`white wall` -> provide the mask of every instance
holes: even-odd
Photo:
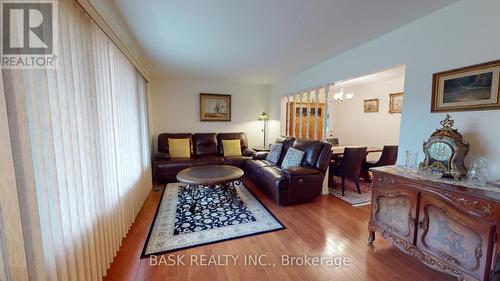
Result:
[[[421,151],[422,143],[436,128],[440,127],[439,121],[444,118],[444,114],[430,114],[431,98],[432,74],[436,72],[493,60],[500,59],[500,36],[498,36],[500,0],[462,0],[441,10],[420,19],[367,43],[328,60],[309,69],[271,85],[269,100],[271,115],[278,114],[280,104],[279,99],[280,95],[319,85],[331,81],[336,81],[367,74],[396,65],[406,64],[405,91],[405,106],[402,118],[399,162],[404,161],[404,150]],[[485,155],[489,158],[491,179],[500,179],[500,130],[498,124],[500,117],[500,111],[452,112],[457,128],[463,133],[465,140],[471,143],[470,155]],[[271,131],[275,136],[280,129],[273,127]]]
[[[389,109],[390,93],[402,92],[404,87],[404,78],[398,78],[350,87],[344,87],[344,93],[354,93],[353,99],[341,104],[333,103],[333,111],[330,115],[331,119],[330,123],[333,136],[339,138],[341,144],[350,145],[357,145],[377,147],[381,147],[385,145],[395,145],[399,144],[401,114],[390,114]],[[364,99],[379,99],[379,112],[375,113],[364,113]],[[379,155],[373,154],[369,154],[370,159],[375,159]],[[336,87],[335,92],[340,91]]]
[[[222,81],[202,80],[189,80],[161,77],[153,77],[150,90],[150,106],[149,110],[152,121],[151,132],[155,141],[155,149],[158,134],[164,132],[241,132],[246,132],[250,147],[263,145],[262,121],[257,120],[261,113],[266,110],[267,95],[268,91],[267,86]],[[199,109],[199,93],[215,93],[232,95],[232,115],[231,122],[200,122]]]

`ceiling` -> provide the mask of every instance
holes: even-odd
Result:
[[[111,0],[114,8],[120,15],[145,55],[150,71],[157,75],[190,78],[229,80],[263,84],[267,84],[305,69],[444,7],[457,0],[267,0]]]
[[[393,68],[382,70],[378,72],[358,77],[356,77],[342,81],[335,82],[334,89],[357,87],[375,83],[391,80],[399,78],[405,78],[405,66],[403,65],[399,66]]]

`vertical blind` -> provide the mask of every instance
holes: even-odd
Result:
[[[17,184],[11,192],[18,192],[25,250],[28,267],[29,280],[100,280],[105,274],[121,243],[151,189],[151,164],[148,140],[146,82],[130,62],[88,16],[74,0],[61,0],[57,3],[59,10],[58,70],[3,70],[2,74]],[[17,26],[19,33],[23,27]]]
[[[26,256],[24,249],[23,232],[21,223],[18,193],[16,191],[16,179],[14,169],[14,161],[11,148],[11,144],[6,104],[3,86],[3,79],[0,79],[0,137],[0,176],[0,280],[28,280]],[[0,78],[2,73],[2,69],[0,69]]]
[[[331,89],[332,85],[328,85],[323,87],[283,96],[281,100],[282,106],[285,110],[281,115],[281,125],[282,123],[281,132],[282,134],[299,138],[314,139],[320,140],[325,138],[329,129],[329,119],[330,109],[327,102],[331,94]]]

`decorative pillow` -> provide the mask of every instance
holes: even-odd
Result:
[[[223,144],[223,148],[224,156],[240,156],[242,155],[241,148],[241,143],[239,139],[235,140],[222,140]]]
[[[188,139],[174,139],[168,138],[169,153],[171,158],[189,158],[190,156],[190,140]]]
[[[267,160],[275,164],[278,162],[280,156],[282,151],[283,145],[282,143],[275,143],[270,145],[270,151],[266,159]]]
[[[292,167],[297,167],[301,165],[305,152],[301,151],[292,147],[290,148],[289,148],[285,156],[281,165],[282,168],[285,169]]]

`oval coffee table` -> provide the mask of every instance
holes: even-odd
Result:
[[[189,208],[189,212],[193,213],[195,210],[199,200],[212,194],[216,188],[221,188],[226,191],[229,199],[234,203],[237,196],[235,185],[240,183],[240,180],[244,173],[242,169],[233,166],[223,165],[211,165],[207,166],[200,166],[188,168],[183,170],[177,174],[177,180],[183,183],[187,184],[190,194],[193,200],[193,202]]]

